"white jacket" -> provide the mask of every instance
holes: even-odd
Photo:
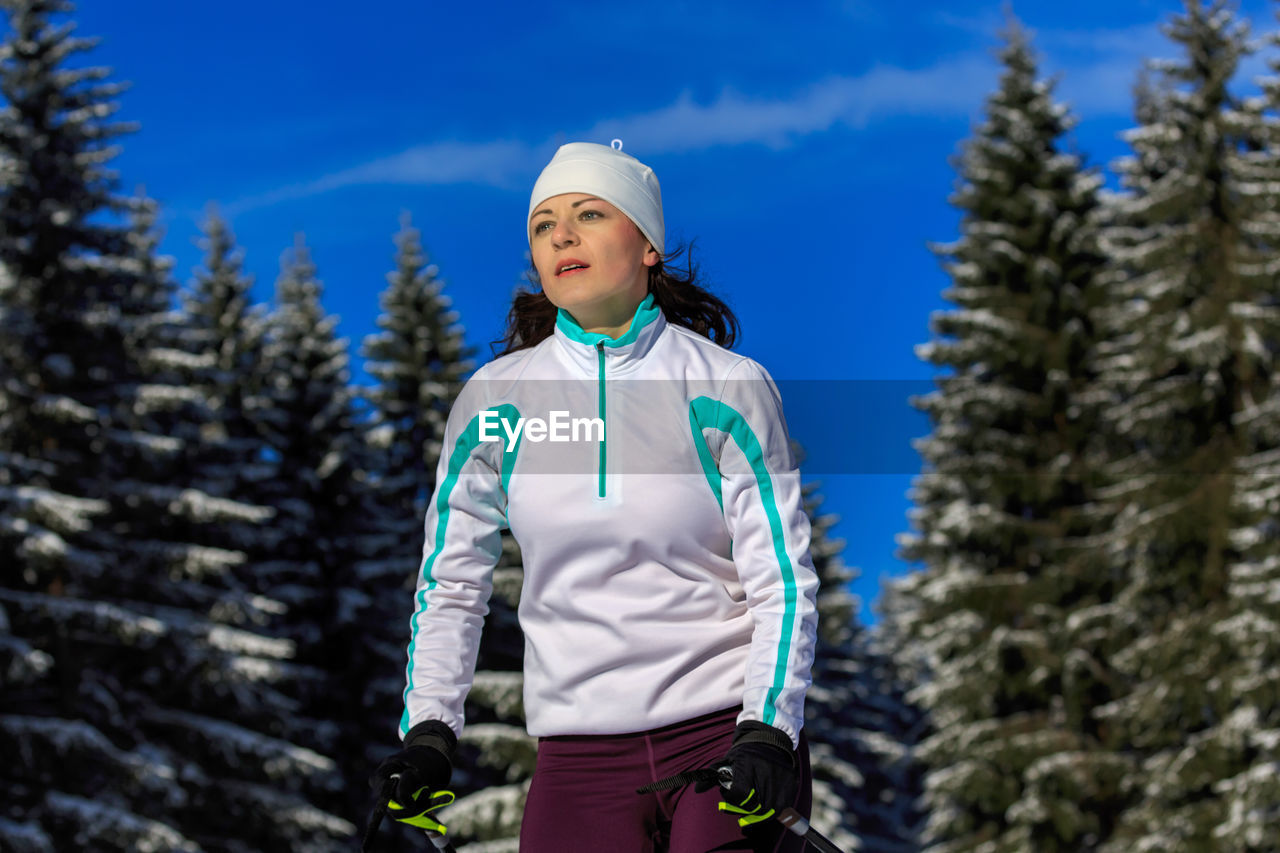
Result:
[[[417,580],[401,735],[425,719],[442,720],[460,735],[494,568],[500,554],[500,528],[509,526],[523,553],[524,582],[518,614],[525,637],[524,700],[528,732],[534,736],[631,733],[655,728],[742,703],[740,719],[762,721],[798,738],[815,645],[817,578],[809,552],[810,530],[777,388],[761,365],[667,320],[648,295],[640,305],[626,334],[616,339],[584,331],[562,310],[552,336],[533,347],[498,358],[475,372],[451,408],[427,519],[424,558]]]

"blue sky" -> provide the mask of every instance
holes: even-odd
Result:
[[[127,192],[139,186],[162,204],[163,252],[175,259],[174,277],[186,284],[201,261],[197,228],[212,201],[230,221],[262,302],[271,298],[282,254],[303,231],[343,335],[357,345],[373,329],[402,211],[409,211],[483,364],[523,271],[528,193],[539,170],[563,141],[623,139],[626,150],[653,166],[662,184],[669,245],[693,239],[707,284],[733,306],[744,327],[738,350],[759,360],[777,380],[846,380],[858,418],[846,439],[817,417],[788,415],[794,437],[813,445],[851,448],[849,457],[805,474],[822,482],[826,510],[842,516],[833,533],[846,541],[845,561],[861,573],[855,585],[867,623],[882,578],[904,572],[893,537],[908,528],[906,491],[920,464],[907,443],[929,427],[906,403],[907,393],[928,391],[931,369],[914,355],[948,281],[926,244],[955,239],[959,217],[946,203],[956,178],[949,161],[976,122],[1000,72],[994,55],[1004,18],[1000,3],[912,2],[738,2],[451,4],[389,0],[364,7],[334,2],[84,0],[74,14],[78,35],[103,38],[88,58],[134,85],[119,98],[119,118],[141,123],[113,163]],[[1092,166],[1104,167],[1126,150],[1118,134],[1131,126],[1131,87],[1144,58],[1176,55],[1158,26],[1182,8],[1176,1],[1014,3],[1013,10],[1030,30],[1045,73],[1061,75],[1056,94],[1080,120],[1071,141]],[[1262,32],[1277,28],[1266,2],[1250,0],[1235,7]],[[1263,57],[1243,68],[1242,82],[1266,72]]]

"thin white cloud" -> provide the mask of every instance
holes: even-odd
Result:
[[[524,164],[532,153],[529,146],[517,141],[494,141],[476,145],[462,142],[445,142],[416,147],[387,158],[381,159],[328,176],[317,183],[318,189],[325,190],[358,184],[378,183],[417,184],[479,183],[492,184],[500,183],[516,168]]]
[[[473,183],[501,186],[528,168],[529,162],[535,159],[535,149],[523,143],[508,141],[469,143],[449,141],[416,146],[389,157],[381,158],[307,182],[286,186],[270,192],[238,200],[225,208],[228,215],[310,197],[350,186],[378,184],[409,185],[431,185]]]
[[[966,116],[994,82],[994,62],[983,57],[959,56],[924,69],[911,70],[879,65],[856,77],[835,76],[814,84],[786,98],[752,98],[727,89],[713,102],[700,105],[685,93],[671,105],[649,112],[599,122],[582,134],[586,138],[620,138],[640,143],[633,147],[655,153],[681,152],[744,144],[760,144],[774,148],[785,148],[803,136],[828,131],[839,125],[857,129],[877,120],[914,115]]]
[[[879,64],[856,76],[831,76],[783,97],[755,97],[727,88],[713,100],[700,104],[687,92],[658,109],[601,120],[569,137],[596,140],[623,139],[626,149],[652,154],[679,153],[742,145],[761,145],[776,149],[790,147],[803,138],[842,127],[858,129],[902,117],[974,118],[997,83],[1000,67],[991,48],[944,57],[928,67],[911,69]],[[499,187],[514,186],[539,167],[566,136],[560,134],[536,144],[507,140],[475,142],[447,141],[424,144],[318,178],[232,203],[229,214],[363,184],[440,185],[475,183]],[[1144,59],[1177,51],[1154,24],[1111,30],[1031,31],[1034,49],[1048,55],[1041,72],[1061,79],[1054,96],[1067,102],[1075,114],[1090,118],[1128,116],[1132,109],[1132,88]],[[1004,18],[967,19],[941,12],[938,23],[985,34],[993,39]],[[1242,70],[1242,79],[1265,72],[1260,59],[1250,59]]]
[[[701,150],[754,143],[781,149],[810,134],[827,131],[838,125],[860,128],[875,120],[906,115],[967,115],[994,81],[994,62],[987,57],[960,56],[918,71],[879,65],[857,77],[831,77],[785,98],[752,98],[728,89],[712,102],[699,105],[686,93],[673,103],[652,111],[601,121],[573,137],[604,140],[620,138],[632,149],[654,154]],[[473,183],[504,187],[538,167],[555,148],[559,137],[534,145],[512,141],[428,143],[306,182],[302,182],[227,204],[228,215],[310,197],[346,187],[371,184],[430,185]]]

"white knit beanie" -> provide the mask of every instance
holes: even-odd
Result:
[[[634,157],[621,151],[621,141],[614,139],[616,147],[584,142],[569,143],[561,146],[536,181],[531,196],[527,224],[540,203],[551,197],[566,193],[579,192],[592,194],[615,206],[632,220],[661,256],[664,251],[664,223],[659,182],[651,169]]]

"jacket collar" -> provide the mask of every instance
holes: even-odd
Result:
[[[561,351],[566,354],[573,364],[594,375],[599,365],[599,344],[602,344],[608,370],[633,366],[649,352],[668,323],[655,301],[653,294],[649,292],[638,306],[626,333],[615,339],[601,333],[586,332],[567,311],[559,308],[553,335]]]

